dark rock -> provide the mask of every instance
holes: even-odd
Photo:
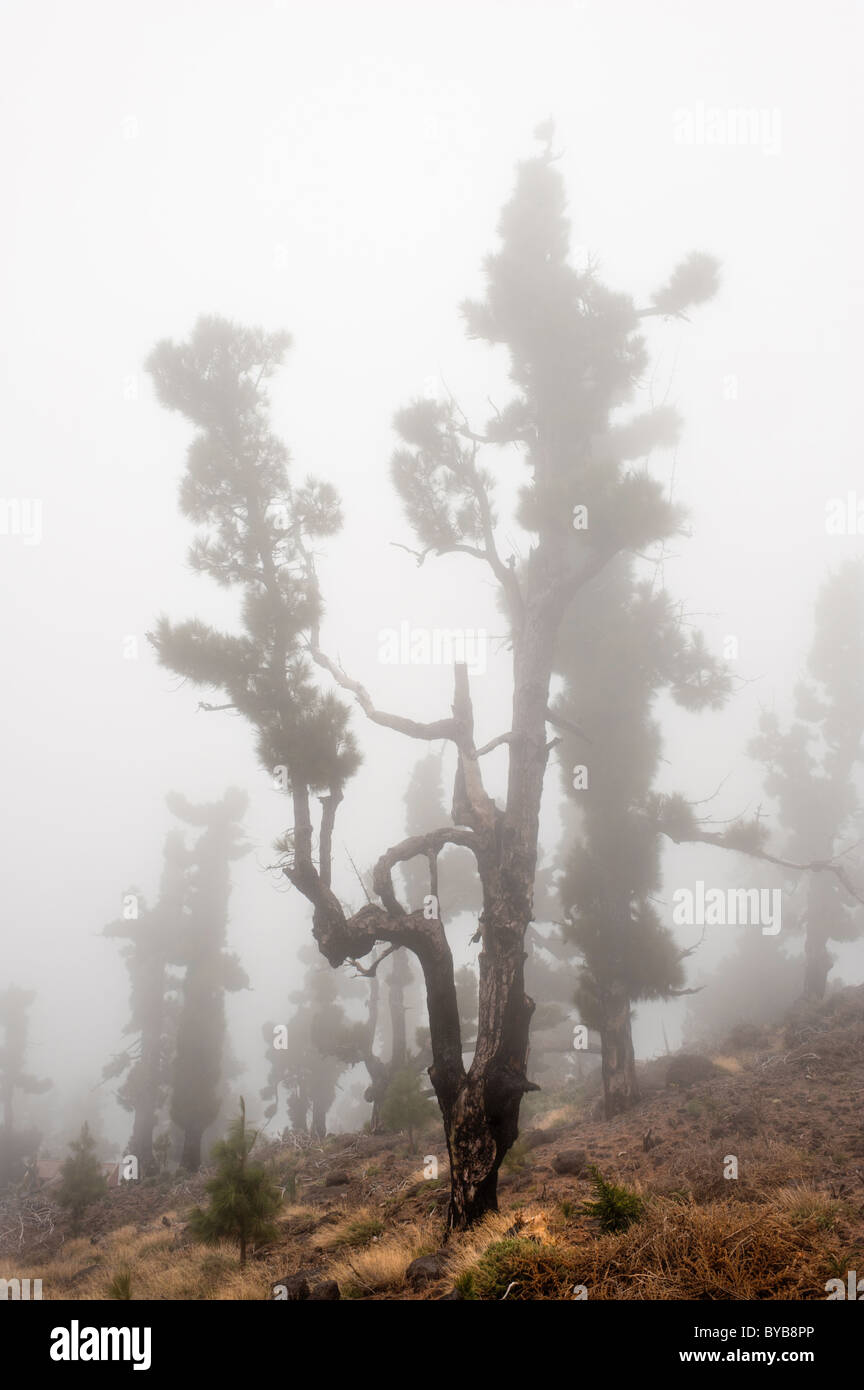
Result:
[[[443,1263],[440,1256],[435,1253],[418,1257],[408,1265],[405,1276],[408,1283],[415,1288],[434,1282],[442,1276],[443,1270]]]
[[[309,1294],[310,1301],[336,1301],[342,1299],[337,1282],[333,1279],[325,1280],[314,1286]]]
[[[530,1152],[537,1148],[555,1141],[558,1137],[558,1131],[535,1129],[531,1129],[519,1137],[524,1152]]]
[[[274,1282],[273,1289],[273,1301],[296,1301],[307,1300],[310,1296],[309,1284],[303,1272],[291,1275],[287,1275]]]
[[[553,1166],[556,1173],[563,1174],[581,1175],[587,1169],[589,1162],[587,1152],[583,1149],[570,1149],[561,1151],[553,1157]]]

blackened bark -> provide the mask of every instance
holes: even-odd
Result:
[[[503,811],[485,793],[475,744],[467,667],[456,665],[453,712],[458,760],[453,806],[454,829],[415,837],[381,856],[372,883],[383,907],[370,903],[349,918],[311,861],[312,830],[306,789],[294,789],[294,858],[284,872],[313,904],[313,932],[322,952],[333,965],[368,955],[379,941],[409,947],[419,959],[426,985],[433,1061],[428,1073],[442,1112],[451,1166],[451,1195],[447,1231],[465,1229],[496,1206],[499,1165],[517,1137],[521,1099],[527,1091],[539,1089],[527,1079],[530,1022],[534,1007],[524,988],[525,934],[532,919],[540,807],[548,753],[546,722],[555,639],[568,596],[545,568],[536,565],[529,576],[528,597],[514,636],[514,697],[507,801]],[[395,898],[391,875],[394,865],[416,855],[437,853],[447,843],[461,843],[474,851],[484,894],[477,935],[480,939],[478,1021],[474,1059],[465,1072],[452,957],[441,920],[428,921],[421,911],[408,914]]]

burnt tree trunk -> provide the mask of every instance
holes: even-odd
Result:
[[[500,740],[510,746],[506,805],[498,807],[484,789],[474,734],[467,666],[455,666],[453,718],[426,725],[376,712],[366,692],[319,651],[314,658],[357,695],[370,717],[417,738],[451,738],[459,752],[450,827],[409,838],[383,855],[374,869],[373,886],[381,905],[371,902],[347,918],[329,883],[329,843],[339,792],[323,799],[320,863],[328,866],[324,876],[315,865],[308,788],[295,786],[293,858],[285,867],[286,876],[313,902],[313,933],[323,954],[334,966],[369,955],[378,943],[409,947],[419,959],[426,986],[433,1062],[428,1073],[442,1113],[451,1167],[451,1194],[447,1231],[464,1230],[496,1207],[499,1165],[517,1137],[522,1096],[538,1087],[528,1080],[529,1029],[534,1006],[524,987],[525,935],[532,918],[540,808],[550,744],[547,739],[549,689],[557,634],[574,582],[553,539],[542,558],[534,553],[513,604],[519,609],[513,628],[514,677],[511,731]],[[484,897],[476,935],[480,942],[477,1040],[470,1068],[464,1066],[452,957],[440,915],[429,921],[421,910],[410,913],[397,901],[391,877],[394,866],[422,854],[432,860],[449,843],[473,850]]]

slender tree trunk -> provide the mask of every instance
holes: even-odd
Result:
[[[312,1137],[320,1139],[326,1137],[326,1121],[328,1106],[325,1100],[318,1096],[313,1096],[312,1105]]]
[[[503,814],[489,801],[486,815],[468,780],[474,771],[465,757],[454,797],[454,820],[462,820],[462,796],[472,803],[473,821],[484,841],[477,861],[483,888],[483,906],[479,926],[483,944],[479,959],[479,999],[477,1041],[471,1067],[452,1102],[440,1098],[451,1163],[451,1195],[447,1231],[465,1230],[484,1215],[498,1209],[497,1190],[499,1166],[519,1134],[519,1113],[524,1093],[540,1088],[527,1080],[530,1022],[535,1007],[524,986],[525,936],[533,916],[533,892],[536,869],[540,806],[547,760],[546,721],[554,645],[560,617],[544,595],[536,609],[529,604],[518,635],[514,637],[514,691],[507,803]],[[460,707],[460,681],[464,682],[464,702],[468,705],[467,674],[458,672],[455,711]]]
[[[400,949],[394,955],[388,982],[389,1008],[391,1027],[391,1073],[406,1065],[408,1055],[405,1012],[405,988],[411,979],[411,972],[407,953]]]
[[[240,1132],[241,1139],[239,1168],[240,1172],[240,1185],[242,1190],[246,1162],[245,1124],[246,1120],[245,1099],[240,1097],[240,1115],[241,1119]],[[240,1269],[244,1268],[246,1260],[246,1247],[247,1243],[245,1229],[240,1233]]]
[[[525,935],[532,918],[540,808],[549,749],[546,730],[549,690],[555,641],[567,595],[551,553],[539,560],[535,554],[528,566],[524,603],[514,635],[514,689],[506,808],[499,808],[484,790],[475,738],[466,664],[455,665],[452,725],[459,754],[452,809],[454,832],[436,844],[414,836],[379,859],[372,882],[383,906],[369,903],[348,920],[328,884],[323,883],[312,860],[308,790],[294,787],[294,861],[285,873],[314,905],[313,932],[323,954],[334,966],[370,953],[378,940],[411,948],[424,971],[433,1061],[428,1073],[442,1112],[451,1166],[451,1195],[447,1231],[463,1230],[497,1207],[498,1169],[517,1136],[522,1095],[539,1088],[527,1079],[530,1021],[535,1006],[524,990]],[[396,899],[391,876],[393,865],[421,853],[438,853],[445,842],[458,843],[462,826],[477,860],[484,898],[476,935],[481,939],[477,1036],[472,1064],[465,1073],[452,955],[440,917],[427,921],[422,910],[406,913]]]
[[[832,911],[834,886],[825,875],[813,874],[810,879],[807,902],[807,917],[805,941],[805,964],[804,999],[818,1002],[824,998],[827,988],[827,983],[833,960],[828,948],[828,937],[825,925]],[[826,860],[832,853],[833,841],[826,841],[827,849],[820,845],[820,852]]]
[[[606,1119],[610,1119],[630,1109],[639,1099],[632,1034],[632,1014],[630,999],[621,990],[614,990],[607,996],[604,1024],[601,1036],[602,1046],[602,1070],[604,1093],[604,1111]]]

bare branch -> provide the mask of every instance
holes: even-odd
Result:
[[[367,978],[371,978],[375,976],[378,968],[383,961],[401,947],[394,943],[385,950],[371,963],[369,967],[364,967],[356,960],[351,959],[347,963],[351,965],[357,972],[360,975]]]
[[[435,858],[448,843],[471,849],[476,853],[476,836],[472,829],[461,827],[445,827],[427,833],[409,837],[387,851],[377,861],[373,874],[373,886],[375,892],[391,915],[395,917],[405,916],[405,910],[396,899],[392,881],[392,869],[398,864],[419,856]]]
[[[432,741],[447,739],[457,741],[458,729],[454,718],[447,718],[429,723],[421,723],[400,715],[383,712],[376,709],[368,692],[360,683],[351,679],[340,666],[317,647],[317,634],[312,634],[311,655],[316,664],[329,673],[340,687],[353,694],[367,717],[372,722],[417,739]]]
[[[657,829],[674,843],[705,843],[722,849],[729,850],[796,872],[829,872],[834,874],[846,892],[859,903],[864,905],[864,897],[854,887],[844,867],[832,859],[819,859],[803,863],[789,860],[759,849],[747,847],[743,844],[729,843],[724,834],[694,831],[685,833],[681,832],[674,833],[658,824]]]
[[[484,756],[498,747],[505,744],[510,744],[520,737],[511,731],[494,738],[475,752],[477,758]]]
[[[547,708],[545,716],[547,722],[560,731],[570,733],[581,738],[586,742],[591,743],[591,740],[580,726],[567,719],[559,714],[555,714],[551,710]]]

